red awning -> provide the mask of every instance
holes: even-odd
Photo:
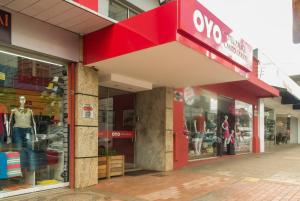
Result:
[[[211,90],[220,94],[225,93],[224,95],[232,97],[239,99],[248,99],[252,97],[255,102],[256,97],[257,98],[277,97],[280,95],[280,91],[255,77],[252,77],[247,80],[231,82],[218,84],[210,85],[203,86],[204,89]],[[238,97],[235,95],[238,94]]]
[[[98,69],[104,75],[116,74],[143,81],[150,83],[155,87],[164,86],[177,88],[182,87],[223,83],[231,83],[232,86],[239,85],[259,97],[276,96],[277,92],[271,87],[257,79],[249,79],[251,72],[253,55],[251,46],[244,40],[234,36],[233,31],[214,15],[200,4],[197,0],[178,0],[113,25],[84,36],[84,64],[88,66],[93,66]],[[208,20],[210,28],[205,28],[204,22]]]

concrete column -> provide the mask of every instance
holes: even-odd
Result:
[[[265,152],[265,140],[264,142],[265,136],[265,121],[264,117],[265,109],[264,101],[263,99],[259,99],[258,107],[259,121],[259,131],[260,147],[260,151],[261,153]]]
[[[138,119],[137,125],[136,158],[137,166],[144,169],[151,170],[164,171],[168,171],[173,169],[173,89],[169,88],[158,88],[148,91],[137,93],[136,106],[137,117]]]
[[[88,67],[84,67],[80,63],[76,66],[75,77],[75,188],[81,188],[97,184],[98,182],[98,74],[92,69]],[[84,106],[91,106],[93,109],[90,117],[84,116]]]

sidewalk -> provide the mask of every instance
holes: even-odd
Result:
[[[108,180],[101,180],[99,184],[93,187],[77,191],[66,189],[60,189],[5,199],[2,201],[90,201],[240,201],[277,201],[281,200],[300,201],[300,146],[283,146],[265,154],[255,155],[245,155],[206,162],[193,163],[190,166],[180,170],[166,173],[151,173],[143,175],[119,177]]]

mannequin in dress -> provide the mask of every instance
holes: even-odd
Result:
[[[226,114],[224,117],[224,122],[223,120],[222,126],[224,141],[226,145],[229,143],[230,143],[230,133],[229,128],[228,117]]]
[[[26,148],[27,140],[29,140],[32,134],[32,127],[34,133],[33,138],[36,142],[37,141],[36,128],[36,124],[34,119],[33,112],[30,108],[25,108],[26,98],[25,96],[20,96],[19,98],[20,106],[19,108],[15,108],[11,110],[11,113],[9,121],[9,129],[8,133],[10,136],[10,130],[11,126],[13,127],[12,131],[12,143],[15,144],[16,148],[20,149],[22,148]],[[13,116],[15,121],[13,126],[12,124]]]

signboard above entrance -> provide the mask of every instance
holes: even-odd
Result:
[[[200,3],[200,0],[179,0],[179,32],[186,34],[191,37],[195,40],[210,48],[211,50],[216,52],[224,56],[238,65],[248,71],[252,71],[253,53],[253,48],[244,40],[236,36],[232,30],[213,14]]]
[[[3,42],[7,43],[11,43],[11,14],[5,11],[1,10],[0,11],[0,41]]]

